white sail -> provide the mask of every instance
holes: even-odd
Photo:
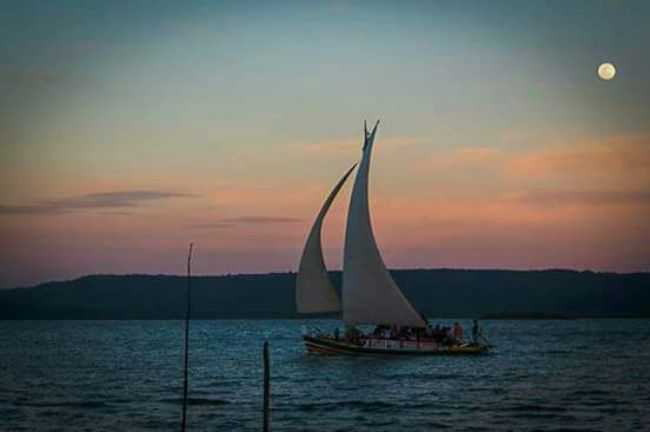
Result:
[[[298,313],[313,313],[336,312],[341,310],[339,297],[328,275],[324,262],[321,243],[321,230],[323,221],[334,199],[357,164],[354,164],[338,182],[325,201],[311,229],[304,248],[296,281],[296,304]]]
[[[370,219],[368,199],[368,182],[371,154],[378,122],[370,134],[364,126],[365,139],[362,158],[356,176],[349,207],[346,231],[343,271],[343,320],[347,325],[366,324],[382,324],[418,327],[423,327],[427,324],[402,293],[386,268],[375,241]]]

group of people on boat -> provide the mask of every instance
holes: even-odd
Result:
[[[466,340],[464,328],[459,322],[455,322],[450,326],[437,324],[433,326],[427,322],[427,327],[390,326],[388,325],[377,325],[372,332],[365,334],[360,330],[353,326],[346,327],[343,337],[345,341],[353,343],[362,344],[365,339],[381,339],[405,341],[432,341],[440,345],[447,346],[462,345],[467,343],[474,344],[486,343],[483,331],[477,320],[473,320],[471,332],[471,340]],[[334,333],[334,337],[337,341],[341,338],[338,327]]]

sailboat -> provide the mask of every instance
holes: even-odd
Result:
[[[308,235],[302,255],[296,280],[296,303],[298,312],[302,314],[327,313],[341,313],[346,329],[344,336],[339,335],[338,329],[332,334],[326,334],[319,331],[305,331],[302,338],[309,353],[366,355],[383,354],[412,355],[475,354],[486,352],[489,348],[488,344],[452,342],[436,338],[423,315],[418,312],[404,295],[386,268],[374,237],[371,223],[368,199],[368,187],[371,156],[379,122],[378,120],[370,133],[364,121],[364,144],[349,203],[345,236],[341,298],[337,292],[328,274],[323,257],[321,241],[321,233],[324,220],[335,198],[357,165],[353,165],[336,184],[324,202]],[[373,334],[365,334],[356,328],[360,325],[377,325]]]

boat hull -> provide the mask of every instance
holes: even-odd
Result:
[[[376,340],[365,341],[363,345],[348,342],[327,337],[307,335],[303,337],[307,351],[314,354],[329,355],[376,355],[409,356],[454,355],[476,355],[488,352],[489,348],[485,346],[470,344],[451,346],[444,346],[433,344],[410,342],[406,343],[398,341]]]

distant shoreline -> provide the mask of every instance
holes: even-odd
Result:
[[[503,273],[566,273],[620,276],[645,276],[650,278],[650,271],[646,272],[620,272],[614,271],[580,270],[561,268],[523,269],[476,268],[455,268],[442,267],[438,268],[406,268],[390,269],[390,273],[415,272],[450,272]],[[29,285],[25,284],[16,286],[0,287],[0,293],[7,291],[36,288],[44,285],[69,283],[90,278],[174,278],[185,279],[186,275],[180,274],[152,273],[124,273],[120,274],[102,273],[97,273],[80,276],[69,279],[56,279]],[[289,271],[285,272],[247,273],[199,274],[192,276],[197,279],[206,278],[261,278],[285,275],[296,275],[296,271]],[[331,270],[327,272],[332,275],[340,275],[341,270]]]
[[[557,320],[598,318],[621,319],[650,319],[650,273],[619,274],[564,270],[481,270],[419,269],[415,270],[392,270],[392,275],[407,297],[422,314],[436,319],[533,320]],[[182,276],[142,275],[96,275],[63,282],[51,282],[28,288],[0,290],[0,320],[168,320],[183,319],[185,310],[186,277]],[[337,314],[301,315],[295,311],[295,273],[261,274],[213,276],[196,276],[192,278],[192,319],[337,319]],[[341,272],[329,272],[335,287],[341,286]]]
[[[595,319],[650,319],[650,314],[646,315],[621,315],[599,316],[592,316],[584,315],[586,316],[579,315],[575,316],[547,314],[518,314],[516,313],[512,314],[506,313],[508,314],[490,314],[482,316],[478,319],[483,320],[558,320],[572,320]]]
[[[528,318],[524,317],[516,318],[481,318],[453,316],[448,317],[436,317],[435,320],[446,321],[471,321],[475,319],[479,321],[570,321],[593,320],[650,320],[650,316],[588,316],[557,318]],[[7,318],[1,317],[0,322],[17,321],[118,321],[183,321],[183,318]],[[342,321],[338,318],[310,317],[262,318],[228,317],[230,318],[194,318],[190,321],[308,321],[325,320]],[[430,324],[435,325],[435,321],[430,320]]]

